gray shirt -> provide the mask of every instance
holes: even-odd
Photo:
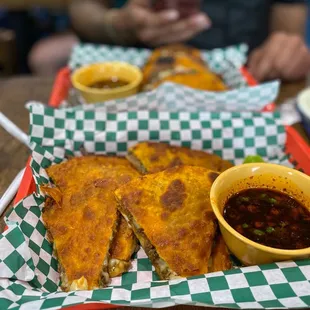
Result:
[[[201,0],[201,10],[207,14],[212,19],[212,27],[202,32],[186,43],[195,47],[202,49],[212,49],[246,42],[251,50],[262,44],[269,34],[269,20],[272,6],[276,3],[298,4],[307,2],[307,0]],[[110,0],[112,7],[119,8],[125,4],[127,0]],[[141,43],[136,47],[144,47]]]
[[[250,50],[258,46],[267,38],[269,31],[269,19],[272,5],[276,3],[305,3],[305,0],[284,0],[280,1],[268,0],[202,0],[202,10],[207,13],[212,21],[212,26],[209,30],[204,31],[188,42],[189,44],[202,49],[211,49],[241,43],[248,43]]]

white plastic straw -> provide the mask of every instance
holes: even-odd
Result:
[[[14,137],[27,146],[29,146],[29,140],[27,135],[18,127],[1,112],[0,113],[0,125],[9,133]]]
[[[25,169],[22,169],[17,175],[13,181],[3,195],[0,200],[0,215],[2,215],[8,204],[11,202],[15,195],[20,185]],[[1,112],[0,113],[0,125],[9,133],[18,140],[24,144],[29,147],[29,140],[27,135],[17,126]]]
[[[2,196],[0,200],[0,216],[2,215],[8,205],[13,199],[20,185],[25,169],[25,168],[19,172],[13,181],[5,192]]]

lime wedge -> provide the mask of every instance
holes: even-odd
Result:
[[[248,163],[255,163],[264,162],[264,161],[261,156],[257,155],[251,155],[249,156],[248,156],[245,158],[243,163],[245,164]]]

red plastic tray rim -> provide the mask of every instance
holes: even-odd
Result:
[[[59,71],[54,84],[49,102],[49,106],[56,108],[67,98],[71,86],[70,77],[70,69],[66,67]],[[300,136],[296,130],[290,126],[286,126],[286,130],[288,137],[287,141],[295,141],[295,146],[299,150],[295,155],[294,160],[298,162],[308,160],[309,166],[304,166],[304,172],[309,175],[310,175],[310,148]],[[17,194],[14,200],[14,204],[18,203],[19,201],[36,191],[35,183],[33,179],[32,171],[30,165],[30,157],[27,162],[25,171]],[[66,309],[75,310],[93,310],[104,309],[121,308],[120,306],[116,305],[100,303],[90,303],[86,304],[66,307]],[[240,70],[250,86],[254,86],[258,84],[246,69],[244,66]],[[270,103],[262,110],[265,112],[270,112],[275,110],[275,103]],[[308,159],[296,158],[297,153],[303,156],[303,154],[308,154]]]

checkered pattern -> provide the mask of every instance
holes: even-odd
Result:
[[[69,66],[71,70],[75,70],[81,66],[86,65],[92,63],[114,61],[123,61],[139,67],[142,67],[150,55],[152,50],[146,49],[133,48],[110,46],[105,45],[85,44],[77,44],[73,49],[69,62]]]
[[[203,51],[202,54],[204,60],[210,67],[212,71],[222,75],[223,79],[227,85],[231,88],[239,88],[247,85],[247,84],[240,72],[239,69],[241,67],[246,63],[247,57],[248,46],[245,44],[239,44],[241,45],[228,47],[223,49],[218,48],[210,51]]]
[[[4,279],[0,279],[0,305],[2,309],[12,309],[21,305],[20,309],[56,309],[70,305],[74,305],[91,302],[101,302],[125,305],[151,307],[166,307],[181,304],[220,306],[227,308],[255,309],[266,308],[304,308],[310,305],[309,293],[310,289],[310,260],[295,262],[289,262],[244,268],[193,277],[186,279],[167,281],[150,281],[147,277],[141,280],[138,273],[130,272],[125,284],[112,286],[107,288],[93,291],[80,291],[67,293],[63,292],[45,293],[35,289],[26,282]],[[148,272],[149,263],[145,263],[146,270],[140,272]]]
[[[34,271],[34,267],[31,255],[23,234],[20,229],[15,222],[8,222],[8,228],[0,237],[0,278],[4,278],[19,279],[27,281],[31,281],[35,276]]]
[[[19,277],[18,279],[25,281],[33,280],[31,282],[34,287],[42,290],[51,292],[57,289],[59,280],[58,269],[58,265],[57,261],[53,255],[53,246],[47,241],[46,230],[42,221],[41,215],[42,205],[44,201],[44,197],[40,195],[31,195],[16,205],[8,216],[8,219],[12,222],[17,223],[20,232],[25,241],[26,249],[30,251],[30,255],[33,271],[34,273],[32,279],[27,279],[24,277]],[[35,151],[34,152],[39,162],[40,159],[40,154]],[[44,179],[37,179],[37,183],[42,184]],[[33,167],[36,167],[37,162],[33,162]]]
[[[207,92],[193,89],[185,86],[181,86],[173,83],[165,83],[153,91],[143,93],[124,99],[113,100],[102,103],[96,104],[96,108],[102,110],[113,113],[125,111],[153,110],[174,112],[181,111],[195,112],[212,111],[216,111],[220,112],[227,111],[260,111],[268,104],[276,99],[279,89],[279,82],[275,81],[256,86],[236,89],[225,92]],[[94,105],[89,104],[83,109],[93,109]],[[79,102],[84,102],[81,97]],[[77,109],[82,108],[79,106],[74,108]]]
[[[237,164],[242,162],[246,155],[258,154],[268,161],[278,159],[284,155],[283,150],[285,139],[285,131],[278,113],[236,112],[199,112],[194,113],[184,112],[166,112],[148,111],[109,113],[95,109],[63,109],[57,110],[36,104],[29,106],[31,113],[31,121],[30,131],[31,141],[42,146],[59,160],[63,159],[66,153],[80,155],[81,145],[88,153],[109,154],[119,154],[124,155],[129,147],[140,141],[150,140],[161,141],[169,141],[173,144],[186,146],[196,149],[203,149],[217,154],[225,159],[233,161]]]
[[[126,47],[102,45],[88,44],[78,44],[73,49],[69,62],[69,66],[71,70],[75,70],[81,66],[92,63],[107,61],[122,61],[130,63],[139,67],[143,66],[149,57],[152,51],[148,49],[140,48],[130,48]],[[219,73],[222,73],[226,67],[223,67],[223,62],[227,66],[229,65],[238,68],[245,64],[247,57],[248,48],[246,44],[239,44],[241,45],[232,46],[225,48],[218,48],[210,51],[204,50],[202,52],[202,57],[204,61],[208,63],[212,71]]]
[[[281,114],[281,117],[284,123],[285,124],[291,126],[299,122],[301,122],[301,118],[300,114],[297,109],[297,102],[296,98],[290,98],[288,99],[280,105],[279,110]]]
[[[133,261],[131,270],[122,276],[114,279],[108,288],[93,291],[61,292],[58,287],[57,261],[53,255],[52,246],[46,238],[46,232],[41,217],[41,211],[44,198],[38,187],[38,193],[31,195],[18,203],[7,217],[10,225],[8,230],[0,236],[0,263],[6,266],[0,269],[0,309],[58,309],[62,307],[92,302],[103,302],[124,305],[152,307],[164,307],[182,304],[220,306],[228,308],[302,308],[310,306],[310,261],[289,262],[237,269],[198,276],[186,279],[170,281],[159,281],[154,269],[143,250],[139,251]],[[32,168],[37,186],[49,181],[44,169],[53,163],[63,160],[66,154],[79,155],[79,150],[82,143],[87,152],[102,153],[124,154],[130,145],[142,140],[168,141],[172,143],[215,152],[224,157],[238,163],[248,154],[259,154],[268,160],[279,161],[286,158],[283,152],[285,136],[278,114],[245,112],[203,112],[197,113],[148,111],[109,113],[95,109],[68,109],[54,110],[39,104],[33,104],[29,106],[31,113]]]
[[[74,70],[83,65],[106,61],[124,61],[140,67],[142,67],[147,60],[151,52],[147,49],[116,47],[102,45],[84,44],[79,44],[74,47],[69,64],[70,69]],[[222,49],[216,49],[209,51],[202,51],[202,56],[205,61],[213,71],[221,75],[227,86],[232,89],[243,88],[247,86],[247,83],[239,70],[241,66],[245,64],[247,56],[246,56],[248,48],[244,43],[239,45],[229,47]],[[182,94],[182,92],[189,92],[195,96],[192,97],[199,99],[203,98],[204,102],[208,103],[221,102],[222,104],[212,109],[221,110],[223,105],[225,106],[224,102],[229,102],[235,106],[240,106],[240,111],[245,106],[247,110],[254,110],[259,111],[264,101],[264,106],[273,100],[266,102],[266,92],[267,87],[258,86],[253,97],[249,88],[241,89],[239,94],[235,91],[230,91],[221,93],[203,92],[196,90],[190,91],[185,87],[179,85],[174,87],[170,86],[169,92],[174,92],[176,96]],[[132,100],[143,100],[144,97],[153,97],[154,95],[143,95]],[[173,102],[171,104],[173,109],[179,109]],[[77,94],[79,103],[84,100]],[[200,101],[192,101],[196,103]],[[163,89],[158,91],[160,93]]]

